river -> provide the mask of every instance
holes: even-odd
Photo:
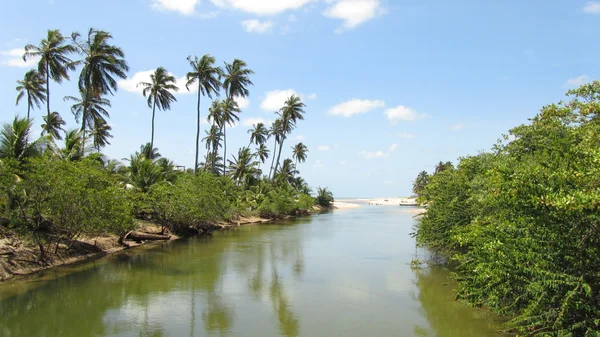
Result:
[[[497,337],[498,320],[484,310],[471,308],[455,301],[448,272],[442,268],[412,269],[409,263],[414,258],[423,257],[424,252],[417,250],[410,234],[415,221],[408,209],[365,205],[361,208],[334,212],[275,224],[241,227],[235,230],[217,233],[213,237],[174,241],[157,247],[131,250],[81,265],[58,268],[29,278],[0,283],[0,337],[166,336],[239,336],[254,337],[285,336],[328,337],[333,336],[354,337],[423,336],[454,337]]]

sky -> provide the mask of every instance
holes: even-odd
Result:
[[[127,157],[150,139],[151,112],[136,83],[147,80],[149,73],[161,65],[181,80],[190,69],[186,56],[212,54],[220,65],[239,57],[255,72],[249,98],[238,101],[242,109],[241,122],[228,131],[228,158],[248,142],[247,129],[256,122],[270,122],[289,94],[297,94],[306,105],[306,115],[284,145],[283,159],[291,156],[291,146],[300,141],[309,146],[308,160],[297,167],[311,187],[328,186],[337,197],[386,197],[410,195],[413,180],[420,170],[432,171],[438,161],[451,161],[489,149],[513,127],[526,122],[544,106],[564,99],[567,90],[600,77],[600,2],[519,0],[492,1],[318,0],[44,0],[26,1],[0,0],[0,123],[26,114],[26,103],[15,107],[16,83],[35,62],[22,62],[23,47],[28,43],[38,44],[48,29],[59,29],[68,37],[73,30],[85,34],[90,27],[110,31],[114,43],[123,49],[130,67],[129,78],[119,82],[119,91],[111,97],[110,122],[114,134],[111,144],[102,151],[109,157],[119,159]],[[156,112],[155,147],[178,165],[193,167],[195,139],[196,95],[182,87],[171,110]],[[63,96],[77,95],[76,80],[61,85],[51,82],[51,109],[60,113],[71,128],[78,127]],[[32,114],[38,126],[46,110],[34,110]],[[201,114],[205,117],[211,100],[202,98]],[[202,136],[208,124],[202,117]]]

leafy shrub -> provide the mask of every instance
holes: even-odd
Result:
[[[334,201],[333,192],[329,191],[327,187],[324,188],[318,187],[317,191],[317,195],[315,200],[317,204],[323,207],[331,207],[331,203]]]

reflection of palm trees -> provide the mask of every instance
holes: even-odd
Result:
[[[212,292],[208,294],[207,301],[207,306],[202,316],[205,330],[209,332],[220,332],[220,336],[226,336],[231,328],[233,320],[232,308],[229,307],[223,302],[221,297]]]

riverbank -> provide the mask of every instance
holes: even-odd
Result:
[[[128,249],[176,240],[182,238],[169,232],[163,226],[150,222],[138,220],[136,229],[123,238],[113,235],[109,235],[94,237],[88,237],[82,236],[73,242],[53,244],[45,249],[45,258],[41,258],[39,248],[34,244],[25,240],[15,232],[0,226],[0,283],[16,277],[28,275],[54,268],[100,258]],[[225,230],[244,225],[263,224],[278,220],[252,216],[254,217],[239,217],[235,220],[218,223],[213,227],[217,230]],[[319,213],[326,210],[317,206],[314,211]],[[152,240],[144,239],[145,235],[156,238]]]

